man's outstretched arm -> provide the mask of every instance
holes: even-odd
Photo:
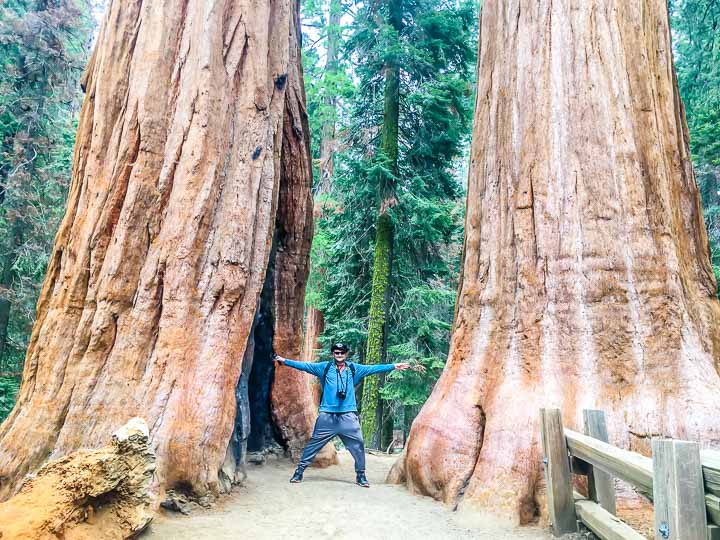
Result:
[[[318,377],[322,375],[326,362],[319,362],[315,363],[307,362],[302,362],[284,358],[276,354],[274,359],[277,363],[306,372]]]
[[[356,377],[358,380],[364,377],[375,374],[390,372],[396,370],[401,371],[410,368],[410,363],[398,363],[392,364],[382,364],[372,365],[356,364]]]

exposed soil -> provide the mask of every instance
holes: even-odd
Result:
[[[142,540],[225,539],[250,538],[254,539],[329,538],[354,539],[476,539],[481,538],[497,540],[524,539],[550,539],[551,535],[547,531],[537,527],[518,528],[492,515],[468,511],[454,512],[448,507],[429,498],[411,494],[404,487],[382,483],[394,461],[394,456],[367,455],[368,478],[372,488],[365,489],[355,485],[352,459],[346,451],[340,451],[338,465],[323,469],[309,469],[302,484],[289,484],[294,465],[289,460],[270,458],[263,466],[249,465],[248,476],[244,486],[236,488],[211,509],[196,511],[189,516],[161,513],[142,536]]]

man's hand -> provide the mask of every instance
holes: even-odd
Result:
[[[276,354],[274,354],[273,359],[276,362],[280,365],[284,365],[286,359]]]
[[[403,371],[407,369],[411,369],[414,371],[421,373],[425,373],[426,369],[422,364],[416,364],[412,365],[406,362],[398,363],[394,364],[396,369],[394,370]]]

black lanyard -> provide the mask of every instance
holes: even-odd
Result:
[[[347,374],[344,378],[344,383],[345,381],[344,387],[340,384],[343,382],[343,378],[336,364],[336,384],[338,388],[339,392],[346,393],[349,385],[349,377]],[[345,368],[346,373],[349,369],[346,363]]]

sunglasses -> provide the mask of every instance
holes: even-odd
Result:
[[[341,355],[345,355],[348,353],[346,352],[334,351],[333,354],[334,355],[336,356]]]

